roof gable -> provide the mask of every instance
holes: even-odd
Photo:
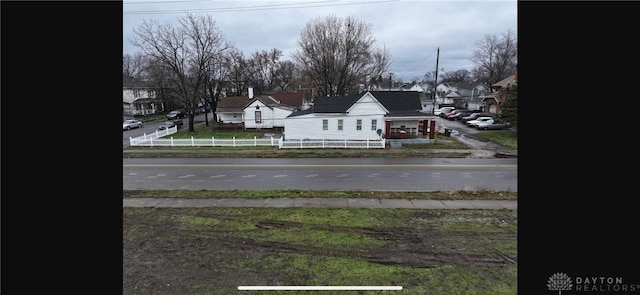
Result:
[[[512,75],[498,82],[493,84],[492,87],[497,88],[506,88],[510,85],[515,81],[515,75]]]
[[[376,97],[371,94],[371,92],[364,92],[346,111],[350,113],[354,111],[358,112],[363,110],[361,108],[355,109],[359,106],[366,103],[374,103],[378,105],[380,110],[381,111],[385,114],[389,114],[389,110],[384,107],[376,98]],[[367,112],[371,112],[372,110],[370,105],[367,111]]]
[[[390,113],[400,113],[421,111],[422,107],[420,100],[420,93],[415,91],[370,91],[343,97],[318,97],[314,99],[314,103],[312,111],[314,113],[345,113],[366,94],[369,93],[376,100]]]

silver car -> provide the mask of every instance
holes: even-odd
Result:
[[[135,128],[139,128],[143,126],[143,122],[138,120],[132,119],[127,120],[123,121],[123,131],[125,130],[129,130]]]

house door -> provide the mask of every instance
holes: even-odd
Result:
[[[386,121],[385,124],[385,136],[383,137],[387,138],[390,138],[391,132],[391,123],[390,121]]]

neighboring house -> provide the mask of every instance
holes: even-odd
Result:
[[[216,112],[219,121],[225,123],[244,123],[245,129],[284,128],[284,119],[295,110],[306,109],[310,107],[311,101],[307,92],[281,92],[270,95],[253,96],[253,89],[249,87],[248,96],[232,97],[224,97],[220,99]]]
[[[412,91],[366,91],[358,94],[344,97],[315,97],[312,108],[294,112],[285,119],[284,124],[285,140],[323,139],[334,140],[378,140],[383,136],[387,138],[410,138],[418,135],[420,122],[434,117],[421,113],[421,106],[418,92]]]
[[[276,99],[270,96],[260,96],[255,98],[243,109],[245,128],[248,129],[261,129],[284,128],[284,118],[291,114],[296,108],[283,105]]]
[[[426,113],[432,113],[434,109],[433,96],[432,91],[431,93],[433,87],[427,83],[420,84],[416,83],[407,86],[405,91],[414,91],[419,93],[419,95],[421,106],[421,112]]]
[[[124,117],[131,117],[139,115],[147,115],[165,112],[163,100],[156,98],[156,90],[146,83],[123,74],[123,113]]]
[[[216,114],[218,122],[223,123],[244,123],[244,108],[253,100],[247,96],[235,96],[233,97],[221,97],[218,103],[216,110]]]
[[[505,100],[509,90],[510,86],[517,84],[517,67],[515,74],[508,77],[492,85],[493,92],[488,94],[481,95],[481,99],[484,104],[484,111],[500,114],[500,106]]]

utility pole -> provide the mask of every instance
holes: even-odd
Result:
[[[395,74],[391,72],[389,73],[390,75],[389,90],[390,91],[391,91],[392,83],[392,75]]]
[[[437,49],[437,58],[436,62],[435,79],[434,84],[433,103],[433,111],[435,111],[435,107],[437,88],[437,82],[438,72],[439,54],[439,46]]]

